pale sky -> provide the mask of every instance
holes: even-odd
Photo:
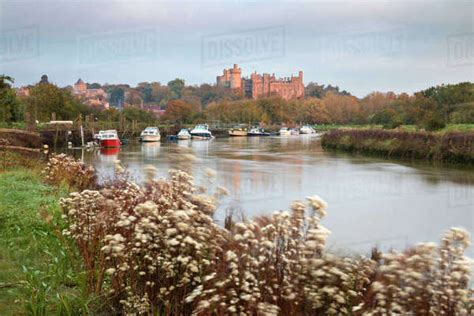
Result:
[[[272,73],[279,77],[297,75],[299,70],[304,70],[304,83],[314,82],[336,85],[360,97],[373,91],[414,92],[436,84],[474,81],[474,32],[473,27],[474,1],[249,1],[245,0],[223,1],[116,1],[106,0],[84,1],[0,0],[0,71],[15,78],[17,86],[36,83],[46,73],[51,81],[61,86],[74,83],[79,77],[87,82],[136,84],[143,81],[157,81],[165,83],[177,77],[185,79],[186,84],[214,83],[217,75],[234,63],[239,64],[245,77],[254,71]]]

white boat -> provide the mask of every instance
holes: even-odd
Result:
[[[291,135],[290,129],[287,127],[282,127],[279,131],[279,135],[282,136],[287,136]]]
[[[145,130],[142,131],[140,137],[140,141],[143,142],[156,142],[160,141],[161,136],[159,131],[158,127],[146,127]]]
[[[265,131],[263,128],[257,127],[252,127],[248,133],[248,136],[270,136],[270,133],[266,132]]]
[[[293,129],[290,129],[290,135],[298,135],[300,134],[299,129],[295,128],[291,128]]]
[[[178,132],[177,137],[178,140],[186,140],[191,139],[191,135],[188,129],[184,128]]]
[[[308,125],[304,125],[304,126],[300,128],[300,133],[303,134],[313,134],[317,132],[312,128],[312,127]]]
[[[208,126],[207,124],[199,124],[195,126],[195,127],[190,133],[192,137],[192,139],[209,139],[213,138],[212,133],[209,131]]]
[[[234,137],[238,137],[247,136],[248,134],[248,133],[247,129],[243,127],[238,126],[229,130],[229,136]]]

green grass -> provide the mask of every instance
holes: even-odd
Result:
[[[64,315],[81,314],[86,311],[87,298],[83,297],[82,277],[79,266],[75,264],[74,255],[70,253],[58,233],[62,228],[60,209],[58,202],[59,197],[65,195],[65,191],[57,192],[52,188],[41,183],[39,175],[35,172],[27,169],[16,168],[0,174],[0,315],[52,315],[59,314]]]
[[[26,126],[25,122],[14,122],[10,123],[4,122],[0,122],[0,128],[4,128],[21,129],[25,129],[26,127]]]

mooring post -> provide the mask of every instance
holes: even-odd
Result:
[[[83,127],[81,123],[80,128],[80,130],[81,142],[83,148],[85,146],[84,141],[84,136]]]

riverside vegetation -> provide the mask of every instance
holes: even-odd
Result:
[[[370,129],[336,129],[326,132],[322,137],[321,143],[324,148],[341,150],[351,152],[359,152],[390,157],[394,157],[410,159],[422,159],[426,160],[453,163],[470,164],[474,164],[474,132],[455,132],[437,133],[396,130]]]
[[[465,315],[474,313],[473,291],[470,287],[471,261],[463,254],[469,244],[469,234],[462,228],[451,228],[443,234],[440,244],[426,243],[416,245],[402,252],[393,251],[382,253],[374,249],[370,257],[333,255],[325,247],[329,232],[320,222],[326,215],[327,204],[317,196],[293,203],[288,211],[283,211],[241,222],[226,220],[225,227],[218,226],[212,218],[220,196],[228,193],[221,186],[211,192],[194,183],[191,173],[172,169],[166,179],[156,179],[154,167],[145,168],[146,180],[142,186],[131,181],[126,171],[117,162],[115,178],[98,185],[93,169],[64,155],[52,155],[42,173],[43,185],[37,174],[10,166],[0,174],[0,243],[3,263],[12,272],[0,275],[8,287],[1,287],[3,304],[15,299],[19,304],[0,305],[2,309],[17,315],[24,306],[29,314],[85,314],[222,315],[226,314],[287,315],[317,315],[338,314],[361,315],[405,314],[428,315]],[[216,172],[207,170],[209,184],[215,180]]]

